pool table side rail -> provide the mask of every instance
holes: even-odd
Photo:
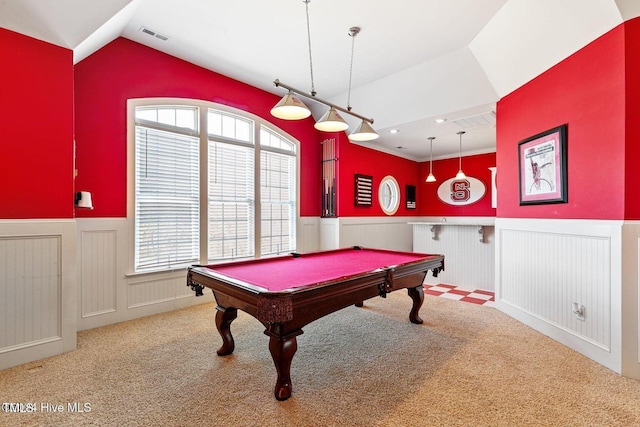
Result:
[[[264,324],[286,323],[286,330],[295,330],[318,318],[340,309],[366,300],[376,296],[385,296],[381,293],[380,285],[387,284],[391,273],[391,288],[387,292],[404,288],[420,286],[430,269],[435,276],[443,268],[444,256],[430,256],[398,266],[392,266],[330,280],[311,286],[287,289],[286,291],[272,292],[207,269],[206,267],[190,267],[188,275],[188,285],[195,284],[212,289],[217,303],[220,307],[234,307],[251,315]]]
[[[280,296],[289,295],[301,292],[306,292],[315,288],[321,288],[335,284],[334,282],[355,279],[359,277],[397,269],[399,265],[393,265],[381,267],[376,269],[338,277],[306,286],[296,286],[278,291],[270,291],[269,289],[227,275],[219,272],[207,266],[194,265],[188,268],[188,274],[187,287],[194,283],[206,287],[211,287],[199,281],[208,281],[204,278],[209,278],[241,288],[251,293],[260,294],[266,293],[276,296]],[[398,277],[419,271],[423,271],[433,270],[434,278],[439,272],[444,270],[444,257],[441,255],[425,255],[425,257],[403,264],[402,267],[405,273]]]

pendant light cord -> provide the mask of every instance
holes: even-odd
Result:
[[[461,170],[461,144],[462,134],[460,134],[459,141],[459,170]]]
[[[306,18],[308,38],[309,63],[310,65],[311,87],[311,95],[315,97],[316,93],[314,83],[314,78],[312,60],[311,36],[310,31],[309,7],[310,0],[303,0],[305,4],[306,10]]]
[[[349,82],[348,91],[347,108],[350,112],[352,108],[350,104],[351,91],[352,83],[352,75],[354,58],[354,54],[355,36],[360,32],[360,28],[356,27],[352,27],[349,31],[348,35],[352,37],[351,56],[350,67]]]
[[[430,174],[432,171],[432,146],[434,137],[431,137],[429,138],[430,142]]]
[[[459,171],[461,171],[462,170],[461,165],[461,153],[462,135],[467,132],[463,131],[460,131],[456,133],[460,134],[459,135]]]

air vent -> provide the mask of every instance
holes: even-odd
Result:
[[[489,126],[494,126],[496,122],[496,117],[495,112],[491,111],[477,115],[464,118],[458,119],[453,120],[453,123],[462,128],[466,130]]]
[[[157,38],[161,40],[166,41],[168,40],[168,37],[158,33],[150,29],[143,26],[141,28],[140,26],[140,31],[144,33]]]

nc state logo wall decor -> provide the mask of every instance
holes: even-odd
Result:
[[[471,177],[467,177],[464,179],[451,178],[445,181],[438,187],[437,194],[439,199],[445,203],[457,206],[462,206],[472,204],[483,198],[486,192],[486,187],[484,183],[478,179]]]

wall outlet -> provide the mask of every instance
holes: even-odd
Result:
[[[572,311],[576,316],[577,319],[583,321],[585,320],[585,307],[577,302],[573,302],[572,305]]]

